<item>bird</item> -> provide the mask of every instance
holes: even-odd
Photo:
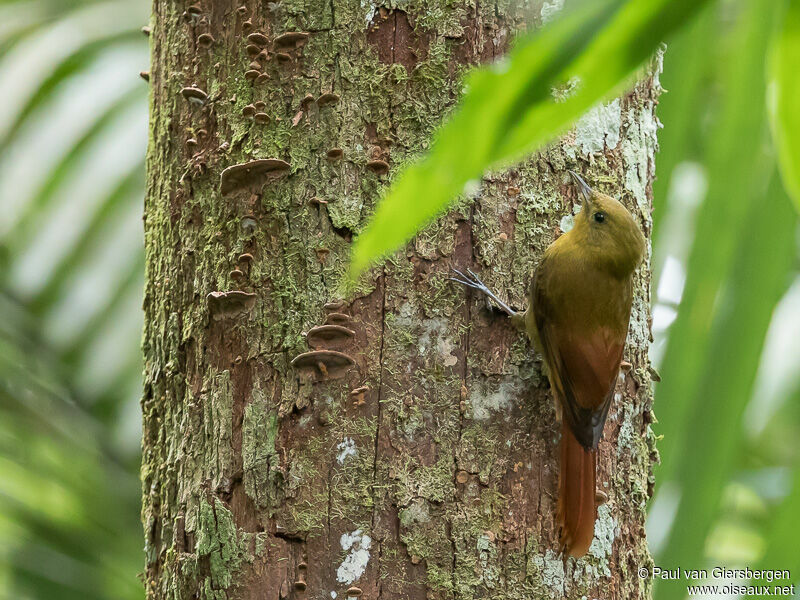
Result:
[[[587,553],[593,539],[597,512],[596,472],[598,447],[612,400],[624,350],[633,302],[633,276],[645,253],[645,238],[631,213],[617,199],[594,190],[575,171],[569,171],[581,198],[581,210],[574,218],[574,225],[547,248],[532,275],[527,296],[527,309],[518,313],[504,303],[470,270],[454,270],[457,276],[451,279],[485,294],[525,332],[541,355],[556,405],[556,417],[561,426],[558,500],[556,519],[559,529],[560,551],[577,559]]]

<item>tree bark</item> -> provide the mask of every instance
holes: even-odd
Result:
[[[501,56],[514,32],[540,25],[552,8],[513,0],[495,3],[433,1],[392,4],[393,10],[360,0],[202,0],[197,3],[155,0],[152,25],[151,121],[145,225],[147,255],[142,515],[146,539],[145,588],[150,599],[286,598],[340,600],[361,594],[363,598],[647,598],[650,586],[636,572],[650,562],[643,531],[654,457],[649,367],[649,265],[636,273],[636,296],[625,358],[633,367],[621,378],[600,449],[598,487],[606,492],[589,556],[565,561],[559,553],[555,525],[558,427],[540,359],[508,320],[448,279],[450,267],[471,268],[513,305],[522,308],[531,271],[542,252],[569,223],[580,202],[564,173],[577,168],[597,188],[621,198],[650,235],[649,198],[656,138],[657,61],[630,93],[589,113],[567,136],[521,166],[485,177],[481,185],[383,266],[373,269],[352,301],[338,299],[352,237],[363,226],[389,179],[428,147],[433,134],[460,94],[465,67]]]

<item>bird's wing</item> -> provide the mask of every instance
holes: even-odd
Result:
[[[579,332],[569,324],[557,323],[554,317],[554,307],[543,286],[535,283],[533,309],[540,342],[549,370],[551,385],[563,408],[564,416],[578,441],[586,448],[596,448],[602,433],[613,393],[625,342],[625,332],[620,332],[613,327],[596,326],[589,332]]]

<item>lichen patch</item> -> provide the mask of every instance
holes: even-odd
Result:
[[[513,378],[502,379],[498,384],[490,381],[478,382],[473,385],[469,398],[473,419],[482,421],[490,419],[494,413],[501,413],[507,417],[514,398],[519,394],[519,382]]]
[[[362,533],[362,530],[358,529],[350,533],[342,534],[340,539],[341,549],[348,552],[345,559],[337,570],[337,581],[343,584],[350,585],[361,577],[365,571],[370,557],[370,551],[372,541],[370,536]]]
[[[618,98],[607,104],[598,104],[581,117],[575,127],[575,143],[584,155],[599,152],[616,148],[620,139],[620,130],[622,121],[621,104]]]
[[[338,453],[336,458],[339,464],[344,464],[348,457],[355,456],[359,453],[358,452],[356,445],[353,439],[348,437],[337,445],[337,449]]]

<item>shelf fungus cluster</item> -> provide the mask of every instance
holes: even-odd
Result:
[[[255,84],[260,84],[266,81],[269,77],[267,73],[267,64],[271,59],[278,63],[288,63],[292,61],[297,50],[303,47],[309,38],[309,33],[305,32],[290,31],[279,35],[273,40],[270,48],[270,41],[266,34],[257,30],[251,19],[247,19],[242,22],[241,29],[244,35],[245,51],[251,61],[245,71],[245,78]],[[243,19],[247,14],[247,7],[240,7],[238,13]]]
[[[304,379],[316,381],[342,378],[355,363],[352,357],[343,351],[343,347],[352,340],[355,334],[353,330],[347,326],[351,324],[351,318],[343,312],[332,312],[341,309],[343,303],[331,303],[325,305],[328,312],[325,323],[311,328],[306,334],[306,339],[311,350],[301,354],[294,358],[291,363],[294,368],[300,372]]]

